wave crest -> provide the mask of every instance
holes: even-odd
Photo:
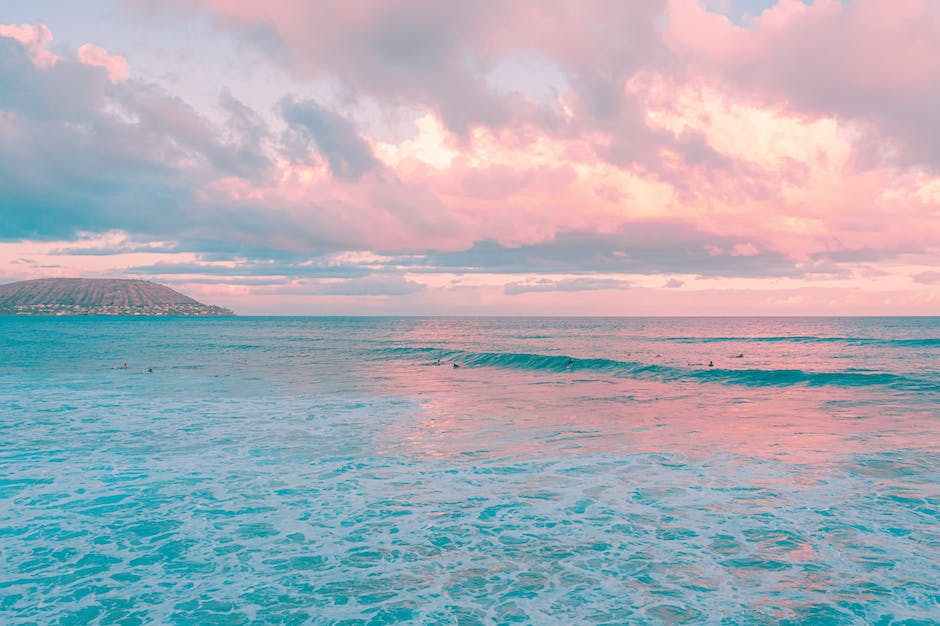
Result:
[[[559,373],[567,371],[589,371],[606,373],[612,376],[664,382],[685,381],[707,382],[755,387],[820,386],[856,387],[883,386],[898,390],[913,391],[940,391],[940,386],[936,382],[888,373],[847,371],[839,372],[816,372],[797,369],[733,369],[694,367],[684,367],[600,358],[577,358],[564,355],[553,355],[522,353],[476,352],[429,347],[397,347],[378,350],[382,355],[394,358],[436,360],[455,362],[472,367],[493,367]]]

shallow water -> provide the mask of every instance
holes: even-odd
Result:
[[[94,318],[0,318],[0,622],[7,623],[434,623],[880,623],[940,621],[940,318],[734,319]]]

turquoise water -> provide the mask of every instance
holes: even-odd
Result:
[[[8,318],[0,317],[0,623],[207,624],[278,623],[729,623],[915,624],[940,622],[940,318],[820,319]]]

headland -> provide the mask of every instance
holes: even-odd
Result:
[[[0,315],[54,315],[165,316],[232,316],[235,312],[222,307],[204,304],[169,287],[145,280],[121,279],[51,278],[22,281],[0,285]]]

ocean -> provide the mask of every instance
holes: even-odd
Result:
[[[495,624],[649,624],[704,623],[923,624],[940,622],[940,318],[0,318],[0,623],[71,624]]]

